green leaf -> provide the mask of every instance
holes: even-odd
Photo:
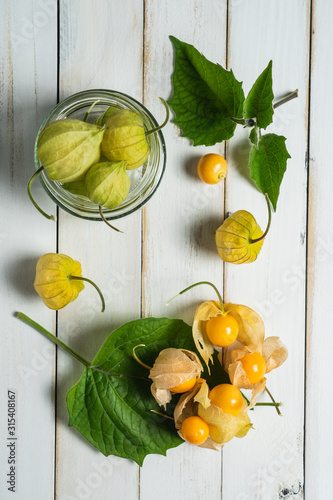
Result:
[[[259,128],[257,127],[253,127],[250,133],[249,138],[252,144],[258,149],[259,137],[260,139],[259,132]]]
[[[136,362],[132,356],[132,348],[139,344],[145,344],[145,346],[137,350],[137,355],[147,365],[152,366],[160,351],[171,346],[195,351],[191,327],[180,320],[163,318],[162,319],[148,318],[130,322],[111,333],[102,346],[92,363],[91,367],[87,367],[78,383],[67,394],[67,404],[69,415],[69,425],[76,428],[89,442],[107,456],[111,454],[133,460],[141,466],[146,455],[153,453],[165,455],[168,449],[178,446],[183,442],[176,431],[172,421],[152,413],[151,410],[161,411],[150,392],[151,380],[147,378],[148,371]],[[109,374],[109,372],[123,374],[123,376]]]
[[[267,193],[275,211],[279,194],[280,185],[286,168],[286,164],[287,160],[290,156],[285,145],[286,138],[275,134],[267,134],[261,137],[257,149],[253,146],[250,157],[250,161],[251,177],[256,183],[258,187],[263,194]]]
[[[272,61],[270,61],[267,67],[257,79],[249,93],[245,102],[245,119],[256,118],[257,126],[264,129],[271,123],[274,111],[273,108],[273,101],[274,97],[272,89]]]
[[[192,46],[181,41],[172,36],[170,37],[175,49],[175,66],[173,76],[173,97],[168,103],[172,108],[176,116],[174,121],[182,130],[184,135],[193,141],[194,145],[204,145],[209,146],[221,141],[230,139],[233,135],[236,125],[231,118],[243,118],[244,94],[242,87],[242,82],[238,82],[231,71],[227,71],[219,65],[209,61]]]

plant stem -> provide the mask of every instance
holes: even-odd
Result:
[[[168,301],[166,305],[168,306],[171,302],[173,300],[180,295],[199,285],[208,285],[212,287],[215,291],[218,297],[222,314],[226,314],[225,313],[223,302],[220,294],[218,290],[215,286],[215,285],[210,282],[206,281],[202,281],[191,285],[180,292]]]
[[[258,404],[257,402],[255,406],[265,406],[278,407],[283,406],[283,403],[281,402],[272,403],[274,402],[259,402]]]
[[[122,233],[124,232],[115,227],[110,224],[106,219],[102,211],[102,206],[99,206],[99,212],[102,219],[106,224],[114,230],[118,232]]]
[[[101,312],[104,312],[105,310],[105,301],[102,293],[98,286],[91,280],[87,278],[80,276],[74,276],[70,275],[69,278],[69,279],[76,280],[80,280],[85,281],[89,283],[95,288],[99,295],[101,299],[102,304],[102,308]]]
[[[164,105],[166,109],[166,117],[162,125],[159,126],[146,132],[145,131],[145,136],[147,136],[158,131],[164,127],[168,122],[169,118],[169,108],[165,100],[160,97],[160,99]]]
[[[92,104],[88,110],[85,114],[83,120],[85,122],[86,122],[88,118],[91,111],[96,104],[100,102],[100,99],[97,100],[93,103]]]
[[[140,345],[136,345],[132,350],[132,354],[134,358],[140,365],[149,370],[153,369],[151,367],[140,360],[137,355],[135,351],[138,347],[145,347],[145,344],[138,344]]]
[[[267,192],[265,195],[265,199],[267,204],[268,210],[268,223],[265,231],[262,236],[256,239],[252,240],[250,240],[251,244],[257,243],[264,239],[267,235],[270,228],[271,222],[271,206]]]
[[[275,109],[281,105],[282,105],[291,100],[297,97],[298,97],[298,89],[296,89],[296,90],[286,96],[280,100],[273,104],[273,108]]]
[[[42,334],[52,342],[60,347],[68,353],[73,357],[79,361],[85,366],[90,367],[91,363],[74,351],[55,336],[40,325],[36,322],[21,312],[17,312],[17,317],[30,326]]]
[[[42,210],[34,199],[31,192],[31,187],[32,183],[35,179],[42,171],[44,168],[42,165],[33,175],[30,179],[28,183],[27,188],[28,194],[31,201],[37,210],[45,217],[50,220],[56,221],[56,216],[47,214]]]
[[[161,412],[159,412],[155,410],[150,410],[151,412],[161,416],[169,419],[174,421],[174,418]]]
[[[272,395],[268,389],[266,385],[265,389],[267,393],[271,399],[273,403],[276,403],[273,396]],[[277,406],[275,406],[276,408],[276,410],[279,416],[282,416],[282,414]]]
[[[245,125],[246,121],[245,123],[245,119],[240,119],[232,117],[230,119],[234,122],[241,125]]]

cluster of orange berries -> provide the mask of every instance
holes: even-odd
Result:
[[[237,320],[228,313],[222,313],[217,316],[213,317],[206,322],[206,332],[208,337],[213,344],[219,347],[225,347],[232,344],[237,338],[239,327]],[[237,416],[241,411],[243,407],[243,398],[242,394],[238,388],[231,384],[219,384],[210,391],[208,396],[212,404],[221,408],[225,413]],[[191,444],[199,445],[205,442],[209,435],[209,426],[200,416],[191,416],[184,420],[181,427],[181,432],[184,439]],[[241,361],[245,372],[252,385],[258,382],[263,378],[266,371],[266,364],[261,354],[257,352],[245,354]],[[171,389],[172,392],[177,393],[187,392],[193,388],[196,383],[196,378],[193,378]]]

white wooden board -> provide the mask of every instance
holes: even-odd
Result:
[[[301,498],[327,500],[333,498],[330,416],[332,412],[330,354],[332,350],[331,331],[332,218],[330,148],[330,117],[333,111],[331,50],[333,41],[331,31],[332,7],[330,1],[219,0],[164,0],[99,0],[34,0],[30,2],[3,0],[0,22],[1,58],[0,72],[1,148],[2,156],[0,192],[1,208],[0,248],[2,265],[0,295],[1,338],[0,361],[0,442],[0,498],[59,500],[99,499],[132,500],[174,499],[191,500],[277,500]],[[215,249],[213,233],[222,222],[225,212],[245,209],[253,213],[263,229],[267,218],[264,198],[249,181],[244,165],[247,131],[240,129],[227,147],[229,169],[226,183],[209,187],[198,180],[195,170],[197,159],[206,152],[224,152],[225,144],[194,148],[171,122],[163,129],[167,147],[167,165],[162,184],[145,208],[117,223],[125,234],[114,233],[102,223],[77,219],[60,210],[57,224],[42,218],[29,201],[25,187],[34,170],[33,155],[34,140],[42,120],[57,101],[84,89],[107,88],[124,92],[144,103],[160,123],[164,118],[164,110],[158,97],[171,98],[174,55],[170,34],[192,44],[210,60],[232,69],[247,93],[269,60],[273,60],[273,90],[277,99],[298,87],[300,97],[277,109],[273,124],[268,130],[287,137],[287,147],[291,155],[270,231],[257,262],[243,266],[223,265]],[[251,415],[255,428],[246,438],[228,443],[221,453],[198,449],[186,444],[167,452],[167,456],[148,455],[142,468],[127,460],[103,456],[67,425],[66,393],[82,374],[82,367],[16,318],[15,311],[22,310],[90,360],[111,330],[132,319],[151,316],[180,318],[191,324],[196,305],[215,296],[208,287],[197,288],[166,306],[167,301],[186,286],[201,280],[213,281],[224,294],[225,300],[250,306],[263,316],[267,336],[278,335],[290,350],[286,365],[268,375],[268,386],[276,398],[284,402],[281,419],[272,408],[257,408]],[[42,254],[59,250],[81,262],[84,275],[96,281],[106,296],[106,312],[102,315],[97,294],[88,284],[76,302],[56,314],[45,307],[33,290],[35,263]],[[8,389],[15,392],[15,437],[8,434]],[[55,212],[55,207],[37,181],[32,191],[47,212]],[[15,452],[15,494],[8,489],[10,445]]]

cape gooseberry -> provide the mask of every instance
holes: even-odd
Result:
[[[224,261],[235,264],[250,263],[256,260],[263,244],[264,239],[269,231],[271,220],[271,208],[267,193],[265,196],[269,215],[267,227],[264,234],[252,214],[244,210],[240,210],[235,212],[225,220],[215,233],[215,239],[219,255]]]
[[[90,200],[100,206],[100,213],[103,220],[109,225],[102,213],[102,207],[110,209],[116,208],[125,200],[128,195],[130,186],[130,179],[126,171],[127,161],[121,161],[109,162],[110,161],[97,163],[90,168],[86,174],[85,179],[86,191]]]
[[[27,188],[30,199],[34,205],[46,218],[55,220],[54,216],[47,215],[38,205],[35,201],[31,193],[31,185],[34,180],[41,172],[44,169],[51,180],[66,183],[82,180],[90,166],[99,161],[100,155],[100,148],[105,128],[79,120],[73,119],[62,119],[50,123],[44,128],[39,137],[37,145],[37,155],[42,165],[34,174],[29,181]]]
[[[111,107],[98,119],[100,123],[104,123],[106,127],[101,146],[102,154],[107,157],[110,161],[124,160],[128,163],[126,169],[131,170],[139,167],[147,160],[149,153],[149,148],[146,137],[164,127],[168,121],[169,117],[169,109],[165,101],[161,99],[167,110],[167,115],[163,124],[151,130],[145,131],[143,122],[140,116],[133,111],[126,109],[122,109]]]
[[[86,172],[91,166],[99,160],[100,156],[100,145],[102,141],[104,133],[104,128],[80,120],[68,119],[53,121],[45,127],[39,138],[37,146],[37,155],[47,174],[50,179],[61,182],[69,182],[83,179]]]
[[[36,274],[34,283],[34,287],[36,291],[42,299],[45,305],[51,309],[56,310],[61,309],[77,298],[79,294],[84,288],[84,281],[89,283],[94,286],[100,297],[102,302],[102,313],[105,309],[105,303],[104,298],[100,290],[96,284],[88,278],[82,277],[82,273],[81,264],[70,257],[63,254],[48,253],[44,255],[38,260],[36,268]]]
[[[85,181],[83,178],[83,180],[70,182],[62,184],[63,189],[64,189],[74,195],[86,198],[88,198]]]

